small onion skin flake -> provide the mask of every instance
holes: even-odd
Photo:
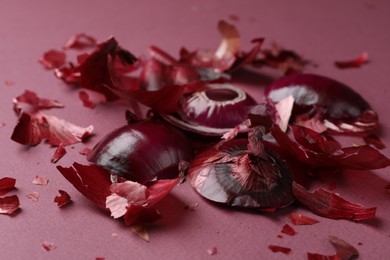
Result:
[[[308,112],[314,108],[316,112],[321,114],[324,120],[330,121],[329,128],[337,132],[348,133],[363,133],[372,131],[378,127],[378,117],[376,113],[372,111],[370,105],[356,92],[346,85],[330,78],[313,74],[294,74],[282,78],[274,82],[265,89],[265,95],[269,98],[276,102],[288,96],[292,95],[298,107],[295,110],[294,116],[303,112]],[[352,126],[348,128],[342,128],[342,122]]]
[[[354,68],[358,68],[365,64],[369,62],[368,54],[367,52],[363,52],[363,53],[354,59],[350,60],[345,60],[341,61],[341,60],[335,62],[336,67],[340,68],[341,69]]]
[[[375,218],[376,208],[364,208],[362,205],[350,202],[335,193],[329,192],[321,188],[314,191],[315,192],[310,192],[296,182],[293,182],[293,191],[294,195],[297,199],[299,201],[307,207],[314,213],[328,218],[337,219],[347,219],[357,221],[361,221],[370,219]]]
[[[163,178],[176,178],[179,172],[178,167],[179,162],[183,160],[188,161],[192,160],[193,152],[192,145],[187,137],[177,130],[162,122],[150,122],[147,121],[124,126],[111,132],[96,145],[88,155],[88,160],[126,179],[143,183],[151,180],[156,177],[159,179]]]
[[[67,192],[63,190],[59,190],[60,195],[59,195],[54,198],[54,202],[57,203],[58,207],[60,208],[70,203],[71,202],[71,198],[70,196]]]
[[[289,215],[289,218],[294,225],[310,225],[314,224],[319,223],[319,221],[315,219],[309,217],[298,213],[293,213]]]
[[[17,195],[11,195],[13,196],[0,197],[0,214],[5,214],[12,215],[18,211],[20,203]]]
[[[215,146],[207,149],[197,154],[190,166],[189,171],[189,176],[192,185],[200,195],[212,201],[226,204],[230,206],[253,208],[277,208],[286,206],[295,200],[291,192],[291,186],[292,178],[282,162],[265,151],[263,155],[256,156],[248,153],[247,147],[248,143],[248,139],[234,139],[219,146]]]
[[[11,190],[15,189],[16,179],[8,177],[3,177],[5,178],[0,179],[0,196],[4,195],[11,191]]]
[[[285,247],[274,245],[269,245],[268,247],[272,252],[276,253],[278,252],[288,255],[292,253],[292,249],[287,247]]]

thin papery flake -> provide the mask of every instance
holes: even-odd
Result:
[[[375,207],[371,208],[366,208],[359,204],[354,203],[347,200],[335,193],[332,193],[320,188],[312,192],[308,191],[303,187],[297,183],[293,181],[293,193],[296,198],[313,212],[321,216],[334,219],[346,219],[358,221],[366,220],[371,219],[375,217],[376,209]]]
[[[64,105],[56,100],[39,97],[35,92],[29,90],[25,90],[22,94],[13,99],[13,103],[14,109],[17,113],[24,109],[22,109],[22,104],[25,104],[31,106],[32,110],[48,109],[53,108],[62,108],[65,106]]]
[[[66,60],[66,54],[62,51],[54,50],[50,50],[46,52],[45,52],[41,58],[40,57],[39,61],[45,68],[50,70],[53,69],[58,68],[64,65]]]
[[[37,185],[46,186],[48,184],[49,180],[45,177],[40,176],[36,175],[32,182],[33,184]]]
[[[122,69],[126,70],[127,67],[132,68],[132,64],[137,60],[133,54],[119,46],[117,41],[113,38],[109,38],[108,40],[97,45],[96,49],[90,54],[79,56],[79,65],[71,70],[78,75],[78,82],[80,87],[95,91],[104,95],[108,101],[116,100],[119,97],[111,92],[106,86],[112,86],[112,78],[116,77],[116,73],[121,73]]]
[[[16,179],[8,177],[3,177],[5,178],[0,179],[0,196],[4,195],[11,191],[11,190],[15,189],[15,187]]]
[[[147,242],[150,242],[150,237],[148,232],[146,228],[142,225],[131,225],[130,228],[131,231],[137,236]]]
[[[25,196],[35,202],[37,202],[39,198],[39,193],[37,192],[33,192],[29,194],[27,196]]]
[[[188,64],[200,68],[210,68],[217,72],[222,72],[227,71],[231,72],[253,61],[260,50],[263,40],[262,38],[257,38],[251,41],[255,45],[249,52],[244,52],[240,50],[241,41],[239,32],[235,26],[222,20],[218,22],[218,29],[222,38],[220,45],[215,49],[200,49],[191,52],[184,48],[181,49],[180,54],[180,62]]]
[[[338,68],[342,69],[351,68],[356,68],[360,67],[364,64],[368,63],[369,62],[368,53],[366,52],[364,52],[355,58],[350,60],[336,61],[335,60],[335,64]]]
[[[315,253],[307,253],[307,259],[310,260],[340,260],[340,258],[336,255],[326,255]]]
[[[374,148],[368,145],[364,145],[356,147],[341,147],[341,144],[334,139],[327,135],[318,133],[303,127],[291,125],[290,127],[294,135],[295,141],[291,140],[289,136],[285,133],[277,126],[272,126],[271,131],[272,135],[280,146],[287,152],[294,156],[296,161],[298,160],[313,167],[333,167],[346,168],[358,170],[368,170],[384,168],[390,166],[390,159],[389,159]]]
[[[382,149],[386,148],[385,144],[383,142],[378,136],[374,134],[369,134],[371,135],[364,136],[363,138],[366,144],[372,145],[378,149]]]
[[[292,249],[287,247],[284,247],[276,245],[269,245],[268,247],[272,252],[276,253],[278,252],[288,255],[292,253]]]
[[[289,225],[287,224],[285,224],[282,228],[281,232],[290,236],[292,236],[296,235],[297,232]]]
[[[79,142],[81,142],[85,139],[90,136],[93,130],[93,126],[83,127],[78,126],[57,117],[38,112],[31,115],[23,112],[19,117],[17,125],[16,125],[12,134],[11,139],[21,144],[28,145],[35,145],[39,143],[43,140],[47,140],[50,145],[57,146],[61,144],[65,146]]]
[[[57,166],[57,168],[66,179],[80,192],[87,198],[93,202],[102,209],[107,211],[105,202],[107,197],[111,195],[110,187],[111,183],[110,176],[110,172],[102,168],[95,165],[82,165],[78,163],[74,163],[71,167],[66,168],[61,166]]]
[[[102,209],[112,213],[114,218],[124,217],[124,221],[128,225],[140,224],[153,222],[160,218],[159,212],[155,209],[151,207],[163,198],[179,183],[180,179],[161,180],[153,181],[150,185],[146,186],[134,182],[126,181],[123,183],[112,183],[110,178],[112,174],[107,170],[95,165],[89,165],[87,166],[76,163],[74,163],[72,167],[66,168],[59,166],[57,168],[64,176],[67,180],[73,184],[76,189]]]
[[[55,151],[55,152],[51,159],[51,162],[54,163],[58,162],[58,160],[62,158],[67,152],[63,145],[61,144],[60,144]]]
[[[96,92],[88,91],[80,91],[79,94],[79,98],[82,102],[84,107],[91,108],[95,108],[97,104],[101,103],[105,103],[106,101],[105,97],[101,94]]]
[[[50,251],[56,248],[56,247],[53,243],[46,241],[45,240],[42,244],[42,246],[46,251]]]
[[[214,255],[218,253],[218,251],[217,247],[214,246],[212,247],[208,249],[207,248],[207,253],[210,255]]]
[[[208,49],[200,49],[193,52],[189,52],[183,48],[181,51],[181,62],[190,64],[194,66],[203,67],[209,67],[214,69],[218,71],[224,71],[228,69],[232,66],[235,61],[235,56],[238,52],[240,48],[240,36],[235,26],[221,20],[218,24],[218,29],[222,37],[221,43],[218,48],[214,50]]]
[[[80,33],[72,36],[71,37],[66,43],[64,46],[64,49],[71,49],[82,50],[88,48],[95,47],[97,44],[97,42],[95,38],[84,33]]]
[[[289,218],[294,225],[312,225],[318,223],[319,223],[319,221],[310,217],[303,215],[299,213],[293,213],[289,215]]]
[[[335,236],[329,236],[329,241],[332,243],[336,250],[336,255],[342,260],[346,260],[351,259],[358,256],[359,254],[357,249],[350,244],[343,240]]]
[[[149,194],[147,190],[147,187],[143,185],[136,182],[126,181],[122,183],[115,183],[111,184],[110,189],[112,194],[106,198],[106,206],[110,211],[112,217],[117,218],[121,217],[125,215],[129,207],[133,206],[142,206],[147,204],[147,198]]]
[[[15,213],[19,208],[20,203],[17,195],[13,195],[11,196],[1,197],[0,200],[0,214],[6,214],[11,215]]]
[[[274,41],[269,48],[265,48],[261,50],[262,57],[255,59],[252,64],[257,67],[260,66],[268,66],[276,69],[282,72],[287,75],[288,74],[297,73],[301,72],[309,65],[315,66],[313,63],[305,59],[299,54],[293,50],[287,49]]]
[[[63,190],[59,190],[60,195],[59,195],[54,198],[54,202],[57,203],[58,207],[60,207],[60,208],[70,203],[71,203],[71,198],[70,196],[67,192]]]
[[[337,237],[333,236],[329,236],[329,241],[332,243],[336,250],[336,253],[333,255],[324,255],[316,253],[309,253],[307,254],[308,260],[347,260],[354,259],[359,256],[357,249],[345,241]]]

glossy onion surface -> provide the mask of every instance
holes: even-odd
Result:
[[[256,101],[242,90],[230,84],[209,84],[205,89],[191,93],[182,97],[178,111],[179,117],[171,115],[163,115],[164,119],[173,124],[183,129],[203,135],[214,136],[222,135],[242,122],[247,118],[247,114],[250,108],[256,105]]]
[[[356,92],[346,85],[333,79],[322,76],[311,74],[294,74],[282,78],[274,82],[266,88],[265,95],[276,102],[291,95],[293,96],[296,104],[302,106],[312,106],[322,108],[325,116],[336,119],[351,118],[355,118],[359,116],[365,111],[370,109],[369,104]]]
[[[161,122],[142,122],[124,126],[111,132],[96,145],[88,156],[88,160],[124,178],[141,183],[144,183],[155,178],[162,179],[178,177],[178,165],[181,160],[190,161],[193,155],[193,151],[191,143],[185,135],[179,131]]]
[[[268,152],[263,153],[266,156],[258,156],[248,153],[247,147],[248,139],[234,139],[218,147],[212,147],[198,154],[193,161],[190,167],[189,172],[192,186],[204,197],[212,201],[238,207],[255,208],[277,208],[286,206],[295,200],[291,190],[292,178],[283,162],[279,160]]]

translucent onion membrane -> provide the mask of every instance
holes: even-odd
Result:
[[[294,74],[282,78],[274,82],[266,88],[265,93],[266,96],[276,102],[291,95],[292,95],[297,106],[293,112],[293,116],[305,114],[309,117],[313,117],[317,116],[326,128],[335,132],[350,133],[363,133],[371,131],[379,126],[377,113],[372,110],[366,100],[348,86],[333,79],[322,76],[311,74]]]
[[[88,156],[88,160],[123,178],[141,183],[145,183],[154,179],[168,179],[177,177],[179,172],[178,166],[181,161],[190,161],[193,156],[193,149],[190,141],[184,134],[162,122],[155,122],[145,121],[143,122],[127,125],[113,131],[103,138],[92,150]]]
[[[292,181],[292,177],[283,162],[268,151],[261,151],[264,153],[257,155],[248,151],[248,139],[233,139],[219,146],[215,146],[207,149],[197,155],[193,161],[189,169],[189,175],[192,185],[200,195],[212,201],[238,207],[272,209],[286,206],[295,200],[291,189]]]
[[[203,135],[210,136],[219,136],[227,132],[242,122],[247,118],[247,114],[250,108],[256,105],[256,101],[242,90],[230,84],[208,84],[207,87],[199,91],[196,91],[188,95],[184,95],[181,99],[178,111],[178,115],[166,114],[162,115],[165,120],[174,125],[186,130]]]

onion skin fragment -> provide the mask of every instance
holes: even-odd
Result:
[[[324,123],[331,131],[345,133],[362,133],[369,132],[377,128],[379,124],[377,114],[371,108],[367,101],[356,92],[346,85],[330,78],[313,74],[294,74],[282,78],[274,82],[265,89],[265,95],[269,98],[276,102],[288,96],[292,95],[295,101],[296,108],[294,110],[292,115],[296,116],[299,114],[320,114]]]
[[[311,210],[315,214],[329,218],[336,219],[347,219],[357,221],[361,221],[370,219],[375,218],[376,208],[365,208],[359,204],[353,203],[343,198],[337,194],[329,192],[321,188],[314,191],[310,192],[296,182],[293,182],[292,187],[293,193],[296,198],[299,201]]]
[[[265,152],[257,157],[247,151],[248,139],[234,139],[219,146],[215,146],[207,149],[199,153],[192,162],[189,169],[189,176],[192,185],[200,195],[212,201],[225,204],[236,207],[253,208],[278,208],[286,206],[294,201],[291,189],[292,178],[282,162],[269,153]]]
[[[88,160],[126,179],[142,183],[149,181],[155,178],[160,179],[172,179],[177,177],[179,173],[178,166],[181,160],[190,161],[193,155],[192,145],[189,140],[184,134],[162,122],[152,122],[146,121],[143,122],[127,125],[115,130],[102,139],[92,150],[88,156]]]

